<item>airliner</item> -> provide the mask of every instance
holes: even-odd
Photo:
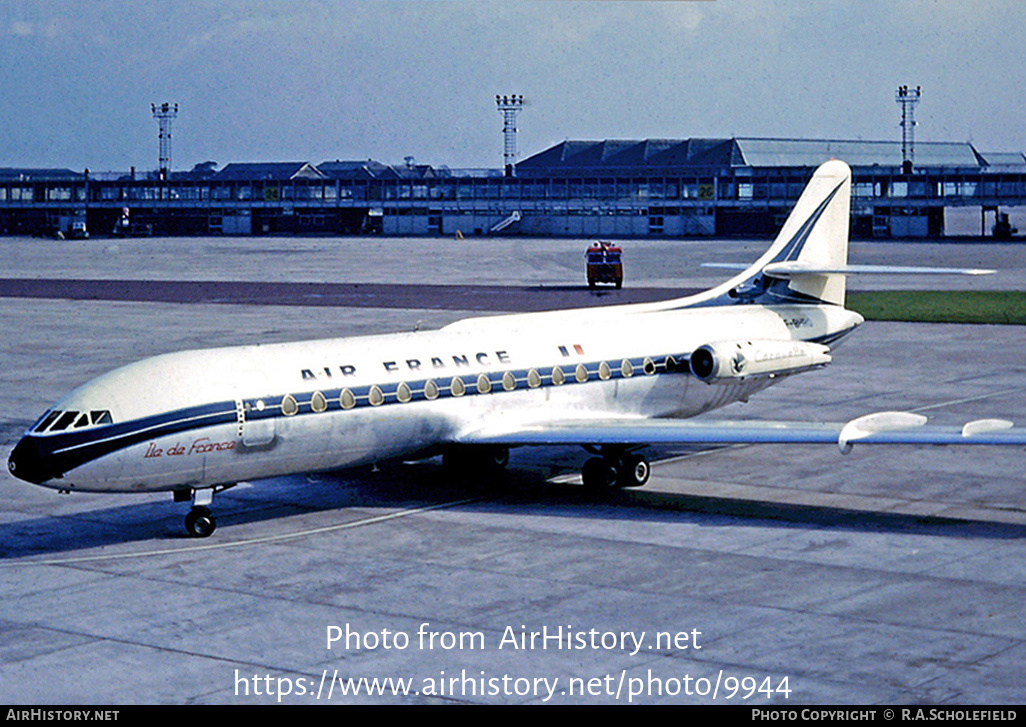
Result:
[[[592,453],[581,472],[583,486],[592,489],[644,486],[651,466],[640,449],[662,443],[830,443],[847,453],[856,443],[1026,445],[1026,430],[999,419],[976,420],[958,428],[925,425],[926,417],[908,412],[875,412],[841,423],[708,421],[692,417],[748,398],[777,382],[830,364],[833,348],[864,321],[860,315],[843,307],[848,274],[938,272],[973,274],[994,271],[857,266],[847,264],[851,173],[844,161],[830,160],[816,170],[774,242],[760,258],[723,283],[697,295],[658,302],[464,319],[437,330],[169,353],[124,366],[83,385],[53,405],[22,437],[9,456],[9,472],[24,481],[67,492],[172,492],[175,502],[193,502],[185,523],[188,534],[202,538],[214,532],[213,495],[242,481],[443,454],[444,464],[484,477],[506,464],[511,446],[580,445]]]

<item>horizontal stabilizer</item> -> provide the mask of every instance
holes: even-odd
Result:
[[[907,266],[851,265],[821,267],[795,262],[768,263],[761,271],[769,277],[787,279],[807,275],[891,275],[895,274],[914,275],[924,274],[935,275],[984,275],[993,274],[997,271],[987,269],[927,267]],[[731,270],[747,269],[745,264],[721,263],[702,263],[701,267]]]

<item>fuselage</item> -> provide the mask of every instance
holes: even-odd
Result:
[[[698,346],[721,340],[835,341],[862,322],[858,315],[834,305],[738,306],[660,310],[638,306],[465,319],[440,330],[179,352],[154,357],[117,369],[82,386],[55,404],[24,436],[10,457],[12,475],[60,490],[131,492],[205,488],[286,473],[326,470],[431,453],[482,426],[528,425],[554,417],[615,418],[689,417],[745,398],[783,377],[752,377],[711,384],[693,376],[687,359]]]

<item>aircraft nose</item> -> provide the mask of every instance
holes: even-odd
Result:
[[[41,484],[54,477],[45,463],[37,443],[31,437],[23,437],[11,452],[8,462],[8,470],[14,476],[20,479],[33,484]]]

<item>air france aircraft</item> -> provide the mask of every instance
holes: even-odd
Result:
[[[486,470],[504,465],[511,446],[580,444],[596,455],[583,466],[582,481],[587,488],[638,487],[647,482],[651,466],[638,449],[658,443],[832,443],[845,452],[857,443],[1025,444],[1026,430],[1003,420],[978,420],[959,428],[924,426],[925,416],[883,411],[843,423],[688,421],[691,417],[737,402],[798,373],[821,368],[831,361],[831,347],[862,324],[862,316],[844,308],[847,274],[912,271],[916,269],[849,266],[847,260],[851,175],[848,165],[834,159],[817,169],[775,241],[761,257],[725,283],[694,296],[652,303],[466,319],[437,330],[293,343],[188,351],[157,356],[118,369],[85,384],[56,403],[25,434],[9,456],[9,471],[22,480],[63,491],[114,492],[171,491],[176,501],[192,501],[185,528],[194,537],[214,532],[213,495],[241,481],[445,453],[445,460]],[[976,270],[926,269],[930,272],[980,273]]]

